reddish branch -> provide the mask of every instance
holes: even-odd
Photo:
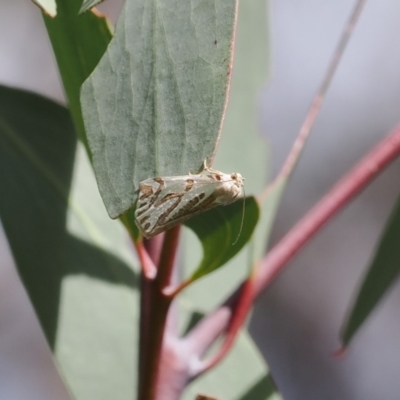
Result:
[[[334,52],[323,81],[313,100],[308,113],[283,167],[280,173],[271,186],[267,187],[265,191],[261,194],[261,201],[265,199],[273,188],[281,182],[288,179],[294,168],[313,126],[321,108],[325,96],[351,36],[358,21],[366,1],[367,0],[358,0],[343,31],[337,47]],[[247,292],[245,289],[249,283],[244,283],[240,289],[240,294],[239,299],[234,301],[238,296],[234,296],[223,306],[229,308],[231,312],[231,317],[227,326],[223,327],[227,334],[225,340],[219,352],[211,362],[213,366],[228,353],[234,342],[236,336],[239,330],[238,321],[244,322],[248,311],[251,306],[253,293]],[[264,268],[265,260],[263,260],[257,270],[257,276],[254,282],[254,294],[259,293],[261,287],[265,287],[266,285],[262,286],[262,281],[259,279],[259,275],[269,277],[269,272],[264,272],[264,270],[270,271],[270,268]],[[199,374],[209,369],[211,366],[205,363],[201,367],[204,371],[199,371]],[[278,249],[281,253],[285,251],[287,243],[284,243],[283,248]],[[277,258],[279,266],[278,269],[284,266],[279,264],[279,252]],[[272,250],[272,258],[276,254],[276,250]],[[292,236],[289,240],[294,240]],[[199,326],[199,330],[203,329]]]
[[[230,298],[214,312],[207,316],[183,339],[178,338],[175,331],[166,328],[166,318],[172,299],[189,283],[185,282],[173,290],[170,285],[171,277],[178,241],[179,229],[175,228],[165,234],[161,254],[158,246],[154,243],[147,245],[149,253],[140,242],[136,244],[143,271],[142,286],[139,398],[145,400],[178,399],[188,381],[216,365],[230,350],[240,328],[243,324],[254,299],[266,288],[286,264],[315,233],[379,173],[400,151],[400,129],[398,129],[366,157],[321,200],[259,263],[252,277],[242,284]],[[288,178],[296,163],[321,107],[326,92],[366,0],[358,0],[353,12],[346,26],[320,89],[314,99],[309,112],[285,164],[275,183]],[[221,333],[225,333],[225,339],[218,353],[207,362],[200,359]],[[163,373],[157,382],[158,372],[161,368]],[[269,188],[262,195],[267,196]],[[157,272],[154,264],[159,265]]]
[[[260,262],[252,278],[242,284],[228,300],[196,325],[185,338],[172,337],[168,343],[164,342],[162,367],[163,371],[163,378],[158,383],[159,388],[170,387],[170,393],[167,398],[162,395],[155,397],[139,397],[143,399],[165,399],[172,400],[179,399],[180,394],[189,381],[212,367],[226,355],[246,317],[254,299],[260,295],[284,267],[287,263],[312,237],[318,231],[362,190],[400,154],[400,126],[378,145],[366,156],[329,191],[316,206],[311,209],[270,251]],[[158,345],[160,345],[164,333],[165,319],[171,299],[160,292],[162,286],[158,286],[157,293],[158,299],[157,310],[151,309],[165,318],[153,318],[150,326],[156,326]],[[225,341],[217,355],[209,361],[202,362],[201,358],[218,337],[225,332]],[[158,371],[160,358],[160,347],[153,358],[148,355],[152,365],[147,364],[146,371]],[[153,374],[151,381],[140,379],[141,385],[148,384],[155,387],[155,378]],[[154,331],[148,331],[150,335],[154,335]],[[173,236],[168,240],[175,242]],[[172,267],[171,261],[167,264]],[[163,282],[167,284],[168,278]],[[164,274],[165,279],[169,274]]]
[[[400,154],[400,126],[380,143],[349,172],[294,226],[263,258],[256,269],[254,279],[254,292],[248,295],[255,298],[259,296],[293,257],[314,235],[319,230],[360,192]],[[190,340],[197,341],[195,347],[203,352],[207,350],[213,343],[215,338],[225,332],[228,338],[233,333],[229,331],[232,326],[230,322],[235,317],[237,302],[233,301],[243,291],[243,284],[231,297],[215,311],[206,317],[193,330],[190,334]],[[240,305],[243,320],[244,311],[248,312],[252,304],[248,300],[246,296],[242,296],[241,302],[246,306]],[[219,356],[221,359],[229,349],[225,345]],[[203,370],[197,370],[196,375],[205,371],[205,365]]]
[[[312,102],[309,110],[301,127],[298,135],[285,162],[281,171],[272,185],[268,186],[260,196],[261,200],[265,199],[275,185],[282,179],[287,179],[292,172],[296,164],[314,125],[317,117],[320,111],[325,97],[338,66],[341,60],[347,45],[362,12],[366,0],[358,0],[346,24],[328,67],[326,74]]]
[[[153,400],[157,398],[157,379],[161,365],[162,351],[162,347],[164,336],[168,312],[171,304],[172,298],[164,295],[163,291],[170,283],[176,255],[178,241],[179,237],[180,227],[178,226],[165,233],[160,256],[153,254],[154,259],[159,258],[159,262],[155,277],[146,275],[146,271],[142,266],[141,287],[141,309],[139,359],[139,391],[138,398],[144,400]],[[141,261],[151,259],[144,246],[138,248],[142,250]]]

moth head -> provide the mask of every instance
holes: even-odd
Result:
[[[231,179],[236,182],[237,186],[242,187],[244,183],[244,179],[245,180],[240,173],[232,173],[231,175]]]

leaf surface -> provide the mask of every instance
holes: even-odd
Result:
[[[235,49],[232,83],[226,117],[215,163],[215,168],[227,173],[238,172],[245,178],[245,191],[247,195],[257,196],[265,186],[267,180],[268,170],[267,143],[260,137],[258,119],[259,100],[268,71],[267,42],[267,15],[266,4],[264,0],[258,0],[250,2],[240,2],[238,17],[238,28]],[[203,310],[209,310],[225,299],[239,282],[246,278],[254,259],[255,247],[252,243],[230,260],[226,266],[207,276],[207,282],[202,280],[190,286],[185,292],[189,297],[194,296],[196,306]],[[205,246],[199,246],[197,238],[190,232],[186,232],[184,253],[185,259],[186,276],[191,276],[203,258],[202,251]],[[264,215],[261,211],[260,219],[252,238],[258,249],[265,249],[265,235],[266,227],[263,221]],[[210,254],[217,252],[219,244],[215,242]],[[204,284],[206,284],[208,296],[204,296]]]
[[[342,330],[341,336],[343,345],[347,346],[356,333],[377,305],[387,293],[391,285],[397,278],[400,271],[400,247],[399,243],[400,233],[400,197],[389,218],[369,267],[368,271],[362,283],[353,306]]]
[[[223,265],[236,255],[247,243],[251,237],[259,218],[259,208],[255,197],[248,197],[244,200],[239,200],[229,205],[216,207],[186,222],[185,225],[192,229],[198,237],[201,242],[203,249],[203,258],[199,265],[190,278],[194,280],[214,271]]]
[[[56,0],[32,0],[35,4],[39,6],[43,11],[44,12],[51,17],[55,17],[57,13],[57,7]]]
[[[137,279],[129,241],[121,224],[108,218],[98,192],[92,170],[84,150],[80,147],[74,168],[76,138],[72,122],[67,109],[38,95],[0,86],[0,216],[18,269],[49,343],[52,348],[65,379],[77,399],[108,400],[112,398],[131,400],[134,396],[136,374],[138,307]]]
[[[149,2],[144,0],[127,0],[118,21],[114,38],[96,69],[83,86],[81,99],[86,129],[93,158],[95,172],[101,195],[111,218],[116,218],[133,206],[136,201],[139,182],[151,177],[183,175],[199,171],[204,159],[213,157],[224,111],[231,67],[232,44],[236,11],[236,0],[210,0],[204,1],[158,0]]]
[[[65,227],[69,190],[71,182],[76,142],[76,138],[71,120],[66,109],[52,102],[34,94],[0,86],[0,216],[21,276],[38,315],[39,320],[50,344],[54,344],[56,331],[60,285],[60,277],[64,268],[64,255],[66,240]]]
[[[80,94],[81,85],[93,70],[103,55],[112,36],[110,26],[105,18],[90,12],[79,16],[79,9],[82,3],[81,0],[57,0],[57,15],[54,19],[44,14],[44,19],[47,31],[50,38],[67,98],[71,114],[80,139],[87,147],[87,141],[82,116],[79,96]]]

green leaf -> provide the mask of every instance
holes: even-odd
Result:
[[[134,398],[136,379],[139,303],[136,272],[131,267],[134,263],[128,238],[121,224],[108,218],[98,192],[92,170],[82,146],[75,157],[76,135],[67,109],[37,95],[0,86],[0,216],[21,277],[64,376],[76,399],[108,400],[112,398],[126,400]]]
[[[53,345],[55,339],[61,276],[64,272],[66,237],[65,228],[69,188],[71,183],[76,141],[76,137],[69,114],[65,108],[34,94],[0,86],[0,213],[2,222],[21,276],[25,284],[49,343]]]
[[[400,233],[400,197],[390,216],[374,255],[368,271],[359,290],[354,304],[342,331],[341,337],[344,345],[347,346],[358,330],[382,298],[387,292],[391,285],[397,278],[400,271],[400,247],[399,243]]]
[[[81,7],[79,11],[79,14],[81,14],[87,11],[103,1],[104,0],[84,0]]]
[[[245,190],[247,195],[258,195],[266,185],[268,172],[267,144],[259,134],[258,114],[259,108],[259,100],[268,70],[267,59],[267,17],[266,2],[262,0],[240,2],[238,16],[238,24],[232,82],[228,107],[222,135],[214,167],[224,172],[240,172],[245,179]],[[264,219],[266,214],[262,212],[252,240],[257,244],[248,246],[235,257],[224,267],[206,277],[208,295],[204,297],[204,288],[202,280],[187,288],[184,292],[198,300],[195,304],[203,310],[209,310],[222,301],[229,295],[233,288],[247,276],[254,259],[255,246],[258,250],[258,254],[265,249],[265,232],[267,228]],[[195,235],[188,231],[185,238],[185,275],[190,276],[197,267],[202,257],[202,250]]]
[[[57,0],[57,15],[54,19],[44,14],[44,20],[52,45],[66,94],[68,99],[69,107],[79,137],[88,149],[87,142],[83,121],[79,97],[81,85],[93,70],[103,55],[112,37],[110,27],[106,19],[98,16],[93,13],[86,13],[83,15],[78,15],[82,0]]]
[[[213,156],[218,138],[226,101],[226,94],[231,67],[232,45],[237,0],[209,0],[203,1],[159,0],[150,2],[142,0],[127,0],[117,24],[115,36],[98,66],[83,86],[81,99],[86,129],[93,158],[95,172],[101,195],[111,218],[115,218],[129,209],[136,201],[139,182],[150,177],[182,175],[198,171],[206,158]]]
[[[32,0],[35,4],[39,6],[43,11],[45,13],[51,17],[55,17],[57,13],[57,9],[56,0]]]
[[[236,255],[249,241],[257,223],[259,216],[259,208],[257,202],[254,197],[247,197],[244,202],[243,199],[223,207],[219,206],[193,218],[184,224],[193,230],[198,237],[202,244],[203,250],[203,259],[198,267],[191,276],[191,280],[195,280],[214,271],[223,265]]]
[[[81,85],[93,70],[105,52],[112,37],[111,28],[106,18],[97,15],[93,13],[86,13],[82,15],[77,14],[82,0],[59,1],[57,18],[52,19],[44,16],[47,29],[57,61],[73,120],[80,139],[84,144],[91,158],[83,122],[80,101],[80,93]],[[122,221],[135,238],[139,235],[134,221],[133,210]]]
[[[70,239],[68,249],[68,274],[63,278],[55,355],[69,386],[73,389],[76,399],[86,399],[107,400],[115,398],[119,400],[130,400],[135,398],[137,374],[138,329],[139,313],[139,293],[137,285],[137,271],[131,267],[138,264],[133,258],[132,247],[121,223],[109,219],[99,194],[93,171],[81,146],[77,155],[76,168],[71,192],[67,226]]]

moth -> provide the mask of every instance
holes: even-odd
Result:
[[[144,237],[149,238],[169,229],[202,212],[219,205],[226,205],[231,203],[241,196],[243,191],[244,179],[239,173],[226,174],[208,167],[204,161],[203,167],[200,173],[180,176],[162,177],[151,178],[143,181],[139,184],[139,191],[135,219],[137,225]]]

